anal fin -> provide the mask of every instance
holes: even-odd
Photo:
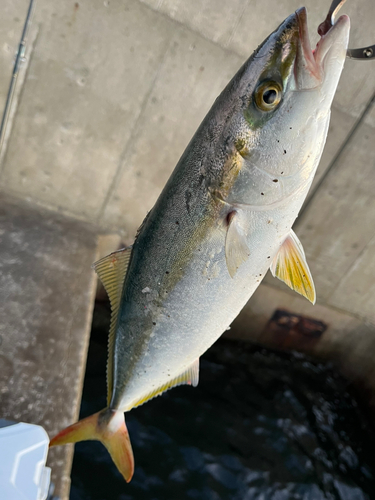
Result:
[[[136,407],[141,405],[150,400],[160,395],[166,391],[174,387],[181,385],[191,385],[195,388],[198,384],[199,380],[199,357],[188,369],[184,370],[181,374],[162,385],[153,390],[140,399],[135,402],[132,407]]]
[[[307,298],[311,303],[315,304],[316,298],[315,288],[312,276],[308,266],[302,245],[292,229],[290,233],[286,239],[273,260],[270,268],[272,275],[285,283],[293,290]]]

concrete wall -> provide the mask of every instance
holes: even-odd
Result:
[[[12,107],[5,146],[0,156],[0,190],[94,225],[97,232],[118,232],[126,243],[131,243],[137,228],[155,201],[185,147],[221,89],[261,41],[288,15],[301,5],[300,0],[89,0],[55,2],[38,0]],[[348,60],[334,102],[328,141],[312,190],[295,227],[304,247],[317,288],[318,304],[314,307],[268,275],[233,327],[231,336],[251,339],[274,346],[279,344],[278,334],[270,335],[269,321],[276,309],[281,308],[324,321],[329,327],[314,345],[290,338],[287,345],[337,360],[346,371],[375,391],[373,355],[375,351],[375,197],[375,111],[373,98],[375,94],[375,62],[357,62]],[[28,6],[28,0],[5,0],[0,21],[0,109],[4,106],[14,59]],[[374,44],[375,6],[373,0],[348,1],[346,11],[352,18],[351,47]],[[312,39],[317,39],[316,28],[325,16],[331,0],[306,0]]]
[[[28,43],[26,61],[23,66],[25,81],[21,77],[14,105],[16,110],[1,168],[0,184],[4,190],[111,230],[122,230],[129,240],[154,202],[187,143],[221,89],[258,44],[289,14],[301,5],[299,0],[279,1],[275,10],[275,1],[236,0],[232,2],[212,0],[120,0],[112,1],[92,0],[57,2],[38,0]],[[349,131],[368,103],[374,91],[375,64],[348,61],[335,100],[330,136],[318,175],[319,179],[343,144]],[[29,1],[5,2],[6,8],[0,24],[2,76],[0,82],[0,105],[4,102],[15,51]],[[364,0],[365,6],[349,5],[348,10],[353,19],[351,42],[354,46],[369,43],[375,16],[375,3]],[[328,0],[307,1],[312,38],[317,38],[316,28],[328,9]],[[368,124],[375,126],[374,117]]]

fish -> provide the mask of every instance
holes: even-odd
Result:
[[[273,275],[313,303],[316,299],[315,288],[302,245],[292,228],[311,185],[324,147],[328,129],[331,105],[345,60],[350,28],[349,18],[345,15],[339,17],[332,26],[324,29],[314,52],[310,46],[306,8],[300,8],[281,23],[254,52],[220,94],[188,145],[162,192],[138,231],[133,245],[110,254],[93,265],[109,296],[112,312],[108,346],[107,383],[107,408],[62,430],[51,441],[51,446],[93,439],[103,442],[125,481],[130,481],[134,471],[134,459],[124,414],[173,387],[184,384],[197,386],[199,377],[199,358],[230,325],[255,291],[269,269]]]

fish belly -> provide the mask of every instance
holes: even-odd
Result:
[[[229,326],[255,291],[264,277],[275,255],[289,232],[304,198],[300,196],[286,207],[282,207],[272,210],[239,210],[247,239],[249,257],[239,268],[233,278],[229,275],[225,255],[225,243],[226,229],[225,222],[208,233],[206,238],[197,246],[192,257],[184,270],[183,276],[165,298],[154,322],[153,330],[144,344],[144,348],[122,393],[119,406],[126,412],[154,389],[162,386],[188,369],[219,337]]]

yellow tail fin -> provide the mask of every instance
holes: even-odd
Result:
[[[84,419],[64,429],[51,440],[50,446],[61,445],[69,443],[74,443],[85,440],[99,440],[106,447],[118,469],[128,483],[131,479],[134,471],[134,458],[128,432],[125,423],[124,414],[107,408]]]

